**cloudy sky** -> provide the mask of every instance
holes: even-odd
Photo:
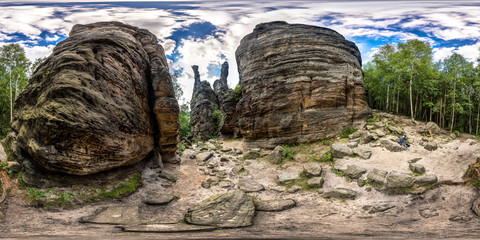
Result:
[[[332,28],[356,43],[361,52],[364,63],[369,61],[379,46],[388,43],[396,43],[411,39],[419,39],[429,42],[434,50],[434,60],[441,60],[456,51],[473,61],[479,56],[480,38],[480,1],[277,1],[124,1],[120,0],[110,1],[79,0],[72,2],[49,0],[16,1],[2,0],[0,4],[0,45],[12,42],[17,42],[24,46],[30,60],[49,55],[56,43],[65,39],[73,25],[104,21],[119,21],[147,29],[156,35],[166,51],[171,70],[181,70],[181,75],[179,80],[185,92],[183,101],[190,101],[193,85],[193,75],[190,65],[199,65],[202,80],[214,81],[219,78],[221,64],[227,60],[230,65],[228,84],[233,88],[239,80],[234,54],[242,37],[251,32],[257,23],[282,20],[291,23],[302,23]]]

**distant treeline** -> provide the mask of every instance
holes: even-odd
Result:
[[[364,80],[369,92],[368,101],[370,107],[409,116],[413,119],[436,122],[439,126],[448,130],[471,133],[478,135],[480,119],[480,68],[461,55],[456,53],[441,61],[434,62],[432,58],[432,48],[429,43],[418,40],[409,40],[406,42],[395,45],[389,44],[380,47],[378,51],[374,56],[372,61],[363,66]]]

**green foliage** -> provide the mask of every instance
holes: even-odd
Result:
[[[343,177],[344,176],[344,172],[343,171],[332,168],[332,172],[338,175],[338,176],[342,176]]]
[[[179,118],[181,138],[185,138],[191,135],[192,128],[190,124],[190,118],[189,103],[187,103],[180,106]]]
[[[219,128],[221,122],[223,118],[223,115],[220,110],[216,109],[212,114],[212,118],[215,122],[214,128],[215,130],[213,137],[214,138],[216,138],[218,135],[220,129]]]
[[[321,141],[321,144],[326,146],[330,146],[334,141],[334,139],[332,138],[328,139],[325,139]]]
[[[348,138],[348,136],[356,132],[357,131],[359,131],[355,128],[349,128],[347,129],[341,134],[340,135],[341,138]]]
[[[294,153],[289,146],[285,145],[281,147],[283,148],[282,160],[291,161],[295,160],[294,159]]]
[[[3,162],[0,162],[0,165],[1,169],[6,171],[8,175],[9,173],[9,175],[13,174],[12,170],[10,170],[7,164]]]
[[[236,85],[233,91],[232,90],[233,97],[235,101],[236,102],[237,102],[241,99],[242,95],[242,90],[241,85]]]
[[[327,152],[320,157],[313,155],[312,155],[310,159],[311,161],[322,162],[328,162],[333,160],[333,157],[331,152]]]
[[[30,188],[29,191],[30,196],[35,199],[36,198],[47,198],[51,196],[45,192],[35,188]]]

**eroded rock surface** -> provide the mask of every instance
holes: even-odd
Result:
[[[85,25],[74,25],[68,38],[57,45],[50,56],[37,68],[28,85],[18,98],[15,105],[15,114],[11,130],[5,143],[13,152],[14,158],[23,163],[25,170],[24,180],[29,184],[42,185],[42,176],[33,176],[40,171],[47,171],[41,175],[52,173],[75,175],[87,175],[134,164],[139,162],[155,149],[159,150],[162,161],[176,161],[176,152],[178,140],[178,104],[175,98],[167,63],[163,48],[158,44],[156,36],[146,30],[116,22],[103,22]]]
[[[280,144],[299,142],[302,143],[335,136],[346,128],[353,126],[357,128],[364,124],[370,111],[365,100],[366,94],[361,67],[361,56],[355,44],[347,40],[340,34],[330,29],[298,24],[288,24],[284,22],[271,22],[257,25],[252,33],[243,38],[236,52],[237,63],[242,85],[242,97],[237,106],[237,111],[239,115],[238,125],[245,140],[245,147],[259,146],[267,148],[273,148]]]

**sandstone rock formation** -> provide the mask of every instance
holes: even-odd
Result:
[[[163,48],[158,44],[156,36],[146,30],[116,22],[102,22],[85,25],[75,25],[67,39],[59,43],[44,63],[39,66],[15,104],[15,113],[12,129],[7,138],[6,144],[18,161],[22,162],[25,168],[24,180],[29,184],[42,185],[42,181],[48,181],[48,174],[59,174],[56,179],[65,184],[70,184],[63,175],[89,175],[137,163],[148,156],[154,148],[159,150],[163,161],[174,161],[178,140],[178,104],[175,98],[167,63]],[[46,172],[36,176],[41,170]]]
[[[358,127],[364,124],[370,112],[366,102],[366,89],[363,83],[363,74],[361,70],[361,59],[359,51],[355,44],[347,40],[341,35],[330,29],[298,24],[288,24],[284,22],[271,22],[257,25],[252,33],[243,38],[236,52],[237,63],[242,85],[242,97],[237,106],[237,111],[239,116],[238,125],[245,140],[245,147],[261,147],[272,148],[280,144],[308,142],[331,137],[352,126]]]
[[[216,121],[217,119],[213,118],[213,112],[219,109],[217,96],[211,87],[209,82],[200,80],[200,75],[198,70],[198,66],[194,65],[192,68],[194,72],[194,85],[193,94],[191,102],[191,114],[190,121],[192,128],[192,135],[196,138],[200,139],[204,139],[215,134]]]
[[[234,91],[228,88],[227,80],[228,74],[228,62],[223,62],[221,70],[221,78],[215,81],[213,85],[213,91],[208,82],[200,80],[200,75],[198,71],[198,66],[192,66],[194,73],[195,82],[194,87],[194,91],[191,102],[191,118],[192,132],[193,136],[199,139],[204,139],[210,136],[219,136],[223,138],[230,138],[234,136],[235,132],[235,126],[237,118],[236,111],[236,106],[240,98],[239,91]],[[221,113],[221,117],[214,113],[214,112]]]

